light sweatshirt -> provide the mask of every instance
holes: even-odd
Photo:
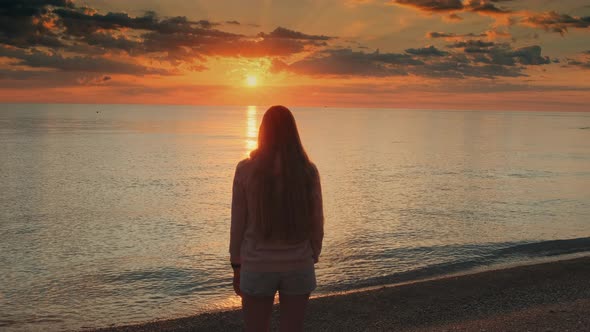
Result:
[[[323,213],[321,188],[319,176],[314,180],[313,197],[316,209],[312,212],[312,226],[310,238],[296,244],[272,243],[261,240],[257,234],[253,219],[254,203],[250,198],[254,189],[250,182],[254,159],[244,159],[237,165],[233,181],[231,213],[231,226],[229,251],[231,263],[241,264],[244,271],[268,272],[280,272],[307,268],[312,266],[318,261],[321,251],[324,232],[323,227],[324,220]]]

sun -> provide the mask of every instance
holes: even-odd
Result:
[[[257,77],[254,75],[248,75],[246,78],[246,85],[250,87],[254,87],[257,86]]]

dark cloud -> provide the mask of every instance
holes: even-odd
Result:
[[[552,63],[549,57],[541,55],[542,51],[541,47],[537,45],[532,45],[534,46],[523,47],[515,50],[509,53],[513,58],[517,59],[520,64],[525,65],[540,65]]]
[[[524,23],[531,26],[545,29],[547,31],[557,32],[563,35],[570,28],[578,28],[582,29],[590,27],[590,16],[582,17],[571,16],[566,14],[560,14],[554,11],[547,12],[538,14],[534,14],[524,19]]]
[[[79,73],[82,84],[112,84],[111,77],[116,74],[135,75],[175,75],[187,71],[201,71],[206,69],[204,64],[210,57],[272,57],[272,71],[288,71],[307,75],[362,76],[382,77],[411,75],[427,77],[482,77],[487,78],[525,76],[526,67],[550,63],[550,59],[542,55],[539,45],[514,49],[507,43],[500,44],[476,39],[483,37],[493,40],[493,32],[461,34],[438,32],[428,32],[428,38],[443,38],[454,41],[445,51],[433,46],[410,48],[400,53],[362,52],[346,48],[328,48],[336,37],[310,34],[279,27],[270,32],[261,32],[256,35],[245,35],[223,31],[218,23],[207,20],[192,20],[183,16],[161,18],[153,11],[136,16],[119,12],[100,13],[92,8],[74,6],[72,2],[64,0],[44,1],[0,1],[0,55],[19,68],[26,67],[27,75],[33,75],[33,71],[67,74]],[[464,12],[472,12],[505,15],[511,11],[497,6],[503,0],[440,0],[397,0],[396,3],[429,12],[440,12],[449,15]],[[288,64],[287,57],[306,52],[312,55]],[[13,71],[6,71],[4,75],[18,77]],[[229,25],[242,25],[237,21],[225,21]],[[575,24],[562,18],[559,24]]]
[[[24,21],[4,20],[1,26],[0,43],[22,47],[48,46],[69,51],[84,51],[92,55],[104,54],[113,50],[123,51],[133,56],[148,56],[160,61],[168,61],[175,65],[182,61],[194,62],[194,60],[205,61],[205,56],[217,55],[224,56],[285,56],[300,52],[311,46],[324,46],[332,37],[306,34],[280,27],[269,33],[263,33],[251,37],[213,29],[220,24],[205,20],[194,21],[182,16],[166,18],[159,18],[155,12],[148,12],[139,16],[132,16],[126,13],[112,12],[101,14],[90,8],[74,6],[70,1],[29,1],[33,9],[26,11],[28,21],[37,22],[40,14],[46,15],[50,23],[38,24],[33,28],[23,30]],[[14,16],[19,11],[23,11],[22,6],[3,4],[5,16]],[[236,21],[227,21],[231,24],[240,24]],[[20,37],[15,34],[25,35]]]
[[[196,58],[203,60],[205,56],[244,57],[287,56],[302,52],[308,47],[325,46],[324,36],[316,36],[308,35],[282,28],[278,28],[268,34],[260,33],[257,38],[250,38],[245,36],[225,33],[208,35],[188,33],[165,34],[154,32],[143,35],[143,46],[145,52],[167,52],[169,56],[173,56],[179,59]]]
[[[501,38],[510,38],[512,37],[510,33],[493,29],[495,30],[489,30],[479,34],[471,33],[462,34],[441,32],[429,32],[425,35],[429,38],[433,39],[442,38],[446,40],[463,40],[469,38],[480,38],[484,37],[488,39],[493,40]]]
[[[115,49],[122,50],[130,54],[134,54],[137,50],[142,48],[142,43],[138,41],[131,39],[124,35],[114,35],[110,33],[106,32],[95,32],[84,37],[84,41],[91,46],[98,46],[107,50],[111,50]]]
[[[59,16],[68,33],[75,36],[84,36],[102,29],[111,30],[117,30],[123,28],[127,28],[131,29],[153,31],[165,34],[182,33],[193,33],[206,34],[212,32],[217,34],[221,31],[210,31],[213,26],[219,25],[218,23],[214,23],[207,20],[192,21],[183,16],[159,19],[155,12],[149,11],[142,16],[132,17],[125,13],[116,13],[110,12],[104,15],[90,11],[85,8],[59,8],[54,10],[54,13]]]
[[[513,49],[506,42],[501,44],[479,40],[467,40],[454,43],[446,46],[450,48],[458,48],[463,49],[464,55],[469,57],[470,61],[478,63],[482,63],[506,66],[515,66],[516,64],[525,65],[542,65],[551,63],[551,59],[546,56],[542,56],[542,50],[540,46],[536,45]]]
[[[475,77],[484,78],[527,76],[523,71],[529,66],[542,65],[551,63],[549,58],[541,55],[541,48],[535,45],[516,49],[511,48],[509,44],[497,44],[492,42],[476,41],[469,40],[449,45],[453,52],[444,52],[432,46],[421,48],[409,49],[404,53],[381,53],[377,51],[372,53],[356,52],[350,49],[335,49],[319,52],[302,60],[289,64],[279,61],[273,63],[272,71],[284,71],[313,76],[365,76],[384,77],[389,76],[412,75],[426,77],[459,78]],[[475,47],[480,47],[480,52],[472,51]]]
[[[73,2],[65,0],[31,0],[13,1],[0,1],[0,51],[20,66],[63,71],[98,72],[141,75],[152,74],[178,74],[178,69],[196,71],[206,69],[202,63],[212,56],[241,57],[289,56],[301,52],[324,46],[334,37],[312,35],[280,27],[269,33],[260,33],[254,37],[222,31],[215,28],[221,24],[207,20],[191,20],[183,16],[160,18],[153,10],[137,16],[121,12],[100,13],[92,8],[75,6]],[[239,21],[226,21],[227,24],[239,25]],[[140,63],[151,63],[149,67]]]
[[[493,2],[507,2],[505,1],[498,1],[490,0],[492,1],[478,0],[469,0],[465,6],[465,10],[478,13],[497,14],[502,14],[511,13],[511,10],[500,8],[493,4]]]
[[[266,34],[261,32],[258,37],[267,38],[272,38],[295,39],[300,40],[321,41],[325,41],[330,40],[335,38],[321,35],[310,35],[280,27],[278,27],[270,33]]]
[[[53,47],[60,46],[61,43],[56,34],[52,33],[51,28],[54,23],[54,17],[51,16],[50,6],[58,6],[68,8],[73,6],[70,1],[62,0],[23,0],[19,1],[11,0],[2,0],[0,3],[0,43],[24,47],[31,45],[39,45]]]
[[[573,59],[567,59],[567,66],[574,66],[579,67],[585,69],[590,69],[590,61],[588,61],[584,62]]]
[[[434,12],[455,11],[461,10],[464,8],[462,0],[398,0],[394,0],[394,2],[398,4],[413,7],[421,10]]]
[[[539,13],[532,13],[524,11],[515,11],[511,9],[498,6],[501,3],[511,3],[515,0],[411,0],[394,0],[393,2],[397,4],[410,7],[424,12],[433,13],[444,13],[449,15],[444,18],[450,21],[457,21],[463,19],[456,13],[461,13],[468,12],[491,16],[499,16],[505,18],[509,25],[519,24],[543,29],[547,31],[557,32],[563,35],[571,28],[585,29],[590,27],[590,16],[575,16],[568,14],[561,14],[555,11],[551,11]]]
[[[443,56],[448,54],[448,52],[442,51],[433,46],[428,46],[430,47],[418,48],[414,48],[406,49],[406,53],[413,54],[411,55],[426,56]]]
[[[428,32],[427,35],[428,38],[442,38],[451,39],[462,38],[475,37],[473,38],[480,37],[486,37],[487,35],[486,33],[476,34],[472,33],[464,34],[449,33],[441,32]]]
[[[221,25],[221,23],[213,22],[212,22],[208,20],[200,20],[192,23],[198,25],[201,27],[206,29],[210,29],[214,27],[215,26]]]
[[[570,67],[572,66],[577,67],[583,69],[590,69],[590,57],[587,55],[590,55],[590,50],[581,53],[582,55],[578,57],[578,59],[565,58],[565,64],[561,67]]]
[[[457,0],[394,0],[395,3],[428,12],[452,12],[448,18],[452,20],[461,20],[461,18],[454,13],[463,11],[468,12],[473,12],[485,14],[506,14],[512,12],[508,9],[500,8],[493,3],[502,2],[507,2],[509,1],[495,0],[469,0],[465,1]]]
[[[407,75],[407,70],[410,66],[424,64],[421,60],[415,59],[411,56],[406,54],[388,53],[381,53],[378,51],[372,53],[356,52],[350,49],[333,49],[323,51],[289,65],[281,61],[273,61],[272,71],[287,71],[310,75],[327,75],[350,76],[373,76],[378,77]]]
[[[60,24],[65,27],[67,34],[75,36],[85,36],[93,33],[99,30],[112,30],[122,28],[142,29],[151,30],[158,23],[154,13],[147,13],[144,16],[132,18],[127,13],[114,13],[110,12],[104,15],[93,13],[87,10],[59,8],[53,11],[60,19]]]
[[[490,47],[495,45],[495,43],[493,42],[488,42],[480,40],[467,40],[465,41],[459,41],[447,46],[447,47],[454,48],[463,48],[467,49],[472,48],[485,48]]]
[[[1,47],[0,50],[0,56],[16,59],[18,60],[18,65],[36,68],[41,68],[52,69],[69,72],[98,72],[116,74],[145,75],[153,74],[160,75],[166,75],[172,73],[165,70],[147,67],[133,63],[129,63],[112,60],[107,58],[86,56],[74,56],[66,57],[58,53],[38,51],[39,50],[25,50],[18,48]]]

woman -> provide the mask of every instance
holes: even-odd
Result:
[[[318,170],[308,157],[301,143],[294,117],[285,106],[273,106],[265,112],[259,131],[257,149],[251,152],[250,157],[240,162],[236,168],[233,185],[230,245],[230,259],[234,273],[233,284],[235,292],[242,297],[242,306],[246,331],[268,331],[275,293],[279,291],[281,331],[302,331],[305,310],[310,294],[316,287],[314,264],[318,262],[323,240],[323,211],[320,181]]]

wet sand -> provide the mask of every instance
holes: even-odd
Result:
[[[496,270],[395,286],[386,286],[378,289],[313,299],[309,304],[304,331],[545,331],[590,331],[590,256],[582,258]],[[151,322],[145,324],[114,327],[97,330],[102,332],[143,331],[240,331],[242,324],[239,310],[203,314],[184,318]],[[273,326],[276,330],[278,313],[273,312]]]

